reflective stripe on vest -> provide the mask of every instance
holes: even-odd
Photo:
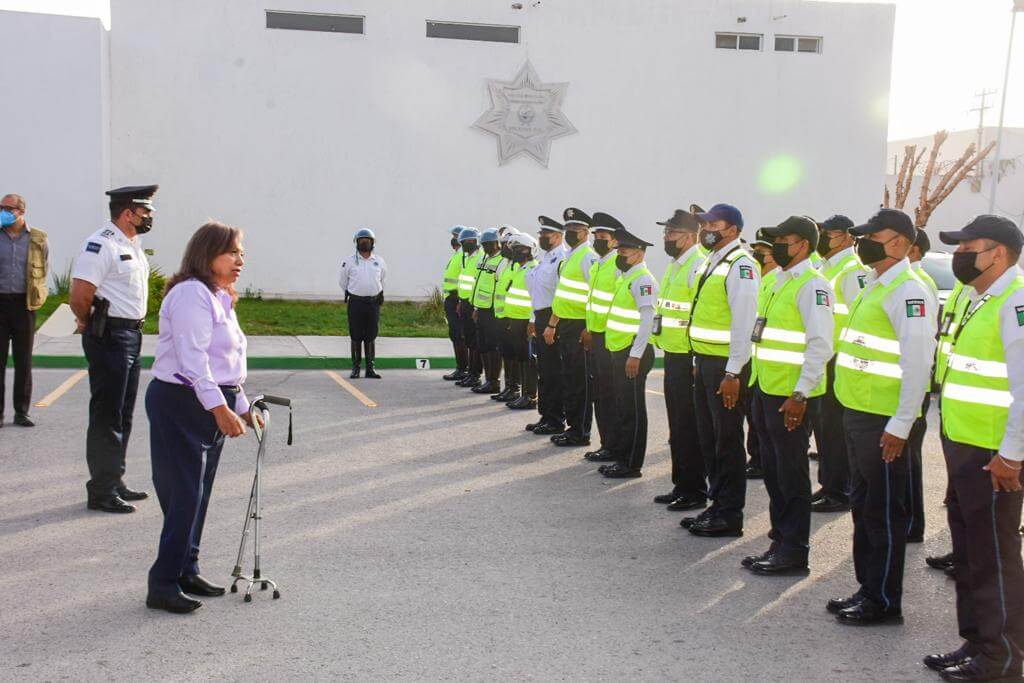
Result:
[[[461,264],[462,250],[458,249],[451,256],[445,270],[443,282],[442,291],[447,294],[457,290],[459,287],[459,277],[461,270]]]
[[[833,308],[835,323],[834,340],[834,347],[838,348],[841,331],[846,327],[850,311],[849,304],[845,299],[842,282],[851,271],[860,271],[866,273],[867,269],[861,263],[856,254],[851,253],[823,272],[823,276],[828,280],[834,294],[834,304]]]
[[[505,295],[504,316],[509,319],[524,320],[529,320],[533,312],[531,299],[525,283],[527,273],[537,265],[537,261],[533,260],[521,265],[515,264],[508,269],[512,271],[510,283]]]
[[[585,277],[582,266],[583,259],[595,253],[588,245],[582,245],[562,263],[559,280],[555,292],[552,305],[553,313],[561,319],[572,319],[581,320],[586,318],[586,305],[589,298],[590,286]]]
[[[507,291],[511,283],[513,274],[511,261],[503,258],[498,267],[496,288],[494,295],[494,310],[496,318],[505,318],[504,308]]]
[[[651,338],[662,351],[673,353],[689,353],[692,349],[690,341],[689,328],[694,292],[689,283],[689,274],[693,272],[697,262],[703,258],[697,249],[687,259],[666,271],[661,284],[661,298],[658,299],[657,312],[661,317],[661,332]]]
[[[699,285],[699,295],[695,293],[689,335],[689,339],[693,351],[697,354],[727,357],[729,353],[731,318],[731,309],[728,303],[726,287],[726,277],[737,260],[747,254],[738,244],[723,259],[704,279],[703,285]],[[705,265],[705,272],[710,263],[710,258]]]
[[[607,317],[620,272],[616,265],[616,260],[613,255],[606,262],[596,261],[590,266],[591,284],[586,309],[586,324],[587,330],[593,333],[603,333],[606,328]]]
[[[483,254],[482,250],[478,248],[473,254],[463,254],[461,270],[459,276],[459,298],[465,300],[469,300],[472,296],[475,285],[479,267]]]
[[[622,350],[631,346],[639,330],[641,317],[630,287],[633,282],[642,275],[650,276],[650,271],[644,265],[635,272],[627,277],[623,277],[618,280],[606,323],[605,346],[609,351],[614,352]]]
[[[498,266],[503,258],[499,253],[489,257],[485,257],[480,264],[476,282],[471,299],[473,305],[477,308],[488,309],[494,306],[494,294],[496,286],[496,273]]]

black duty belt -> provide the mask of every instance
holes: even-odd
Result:
[[[118,329],[126,329],[141,330],[143,325],[143,320],[113,317],[108,317],[106,321],[107,328]]]

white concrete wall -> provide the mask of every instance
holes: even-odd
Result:
[[[147,239],[160,265],[174,267],[190,232],[209,216],[244,227],[249,261],[243,281],[270,292],[336,295],[336,272],[357,227],[371,226],[391,269],[390,295],[420,296],[437,283],[448,253],[446,228],[455,223],[490,225],[506,222],[534,231],[538,213],[557,215],[567,206],[609,211],[657,243],[657,221],[690,202],[732,201],[744,210],[750,229],[802,212],[821,217],[839,211],[864,218],[878,205],[883,177],[893,7],[876,5],[748,0],[544,0],[542,7],[515,12],[505,0],[273,0],[268,4],[239,0],[112,0],[113,183],[160,182],[156,228]],[[485,79],[511,79],[528,57],[545,81],[569,81],[564,111],[580,133],[555,141],[548,170],[525,157],[499,167],[494,138],[470,127],[489,104]],[[265,29],[264,9],[366,14],[367,35],[358,36]],[[523,45],[426,39],[425,19],[523,24]],[[802,170],[800,181],[786,192],[761,189],[758,178],[769,159],[790,154]],[[764,50],[756,53],[714,49],[715,30],[765,33]],[[824,36],[822,55],[773,53],[773,33]],[[659,268],[667,259],[660,253],[650,259]]]
[[[97,229],[106,215],[104,191],[109,188],[109,72],[107,34],[99,19],[0,11],[0,33],[3,37],[3,57],[0,61],[0,80],[4,85],[5,102],[0,108],[0,136],[4,140],[0,164],[0,194],[17,193],[26,197],[28,224],[40,226],[50,234],[51,270],[64,271],[86,236]]]

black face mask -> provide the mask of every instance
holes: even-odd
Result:
[[[817,253],[825,259],[831,250],[831,237],[825,232],[821,232],[819,235],[819,240],[816,249]]]
[[[570,248],[574,248],[580,244],[583,240],[576,231],[570,231],[566,230],[564,238]]]
[[[488,242],[483,244],[484,252],[489,256],[496,255],[499,249],[499,246],[497,242]]]
[[[984,269],[979,269],[976,264],[978,254],[992,250],[988,249],[981,252],[954,252],[952,259],[952,270],[955,277],[963,284],[968,285],[973,282],[994,264],[990,264]]]
[[[857,241],[856,252],[862,263],[867,266],[871,266],[887,258],[888,256],[885,250],[885,246],[891,239],[885,242],[877,242],[864,237]]]
[[[549,251],[552,247],[551,241],[551,237],[545,234],[541,234],[539,238],[539,244],[540,248],[544,251]]]
[[[628,263],[628,258],[622,254],[616,256],[616,266],[620,271],[625,272],[629,270],[633,266]]]
[[[467,240],[462,242],[463,250],[467,253],[471,254],[475,252],[478,247],[478,243],[474,240]]]
[[[789,252],[789,247],[792,245],[780,243],[773,243],[772,248],[772,253],[773,259],[780,267],[784,269],[791,263],[794,258]]]
[[[677,245],[676,241],[670,241],[666,240],[664,243],[664,250],[666,254],[675,260],[682,253],[682,249]]]
[[[372,241],[367,239],[358,239],[357,242],[357,250],[361,253],[368,253],[372,251],[373,247]]]
[[[599,256],[603,257],[607,255],[610,251],[610,245],[608,239],[595,239],[593,242],[593,247],[595,251]]]
[[[452,248],[454,249],[458,249],[460,245],[459,241],[455,238],[453,237],[450,242]]]
[[[702,230],[700,234],[701,244],[708,249],[712,249],[725,239],[724,231],[713,232],[704,230]]]
[[[525,263],[529,261],[531,257],[531,252],[527,250],[513,250],[512,260],[515,262],[521,264]]]
[[[765,265],[766,260],[766,256],[763,252],[755,251],[752,254],[752,258],[763,268]]]
[[[152,228],[153,222],[153,216],[146,216],[144,217],[140,217],[141,221],[139,225],[135,227],[136,233],[140,234],[144,234],[149,232]]]
[[[512,259],[512,251],[506,243],[501,246],[500,252],[503,257],[510,260]]]

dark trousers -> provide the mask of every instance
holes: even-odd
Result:
[[[468,370],[470,374],[478,377],[482,371],[482,363],[478,346],[478,327],[472,316],[473,308],[469,300],[459,299],[459,317],[465,343],[468,350]]]
[[[903,574],[908,514],[906,505],[907,475],[906,451],[890,464],[883,461],[880,441],[889,417],[845,409],[844,424],[851,469],[851,507],[854,526],[853,555],[856,579],[860,585],[860,594],[888,608],[901,608]]]
[[[612,355],[605,346],[605,333],[591,333],[592,347],[590,354],[590,364],[592,380],[592,393],[594,405],[594,415],[600,439],[600,448],[612,450],[616,443],[616,431],[618,427],[618,416],[612,378]]]
[[[768,394],[754,386],[752,393],[752,419],[760,437],[761,459],[765,486],[769,496],[769,509],[771,524],[769,535],[778,557],[787,561],[807,562],[811,512],[811,491],[809,475],[809,431],[806,423],[791,431],[786,428],[784,413],[778,412],[787,398]],[[819,399],[807,399],[809,403]]]
[[[348,329],[350,338],[354,342],[373,342],[378,335],[379,328],[380,306],[377,297],[363,297],[350,295],[347,308],[348,316]]]
[[[949,480],[947,495],[947,515],[953,543],[959,634],[988,658],[1009,671],[1020,672],[1022,652],[1024,648],[1024,569],[1022,565],[1020,536],[1022,492],[994,492],[989,473],[982,469],[992,459],[993,451],[944,439],[943,447]]]
[[[818,456],[818,481],[824,493],[834,499],[845,502],[849,499],[850,481],[850,465],[843,423],[844,408],[835,397],[833,390],[835,367],[834,359],[827,364],[827,382],[826,393],[821,397],[818,409],[814,417],[816,441]]]
[[[86,445],[86,457],[90,475],[87,490],[90,499],[100,499],[116,494],[117,489],[124,486],[125,458],[132,425],[139,380],[142,335],[140,331],[132,329],[111,329],[109,325],[102,338],[87,333],[82,335],[82,344],[87,361],[91,396],[89,406],[89,422]]]
[[[618,464],[626,468],[639,470],[643,466],[646,454],[648,423],[646,404],[646,380],[654,362],[654,350],[649,344],[640,360],[639,372],[633,380],[626,377],[625,368],[630,352],[629,348],[611,353],[611,365],[613,388],[618,418],[616,454]]]
[[[673,494],[679,496],[707,497],[707,488],[704,457],[697,432],[697,421],[694,390],[693,354],[664,352],[664,381],[663,386],[669,430],[669,439],[671,454]]]
[[[444,308],[446,320],[448,327],[449,337],[451,341],[456,342],[463,338],[463,333],[461,319],[457,312],[458,305],[460,300],[456,290],[449,293],[445,296],[444,303]]]
[[[715,356],[695,355],[696,374],[694,388],[694,398],[701,452],[704,456],[713,514],[733,524],[742,523],[746,491],[745,460],[742,398],[749,370],[741,373],[741,400],[733,409],[726,409],[718,392],[725,370],[728,358]]]
[[[498,349],[503,359],[507,362],[511,362],[516,360],[516,345],[512,328],[512,319],[501,317],[503,318],[496,318],[496,324],[498,343]],[[525,337],[525,327],[523,333]],[[523,321],[525,325],[526,321]]]
[[[930,407],[931,399],[930,393],[926,393],[922,408],[922,414],[915,422],[910,432],[906,446],[907,452],[908,482],[907,501],[909,516],[907,528],[907,536],[912,539],[923,538],[925,527],[924,493],[923,478],[923,443],[927,428],[927,414]]]
[[[5,403],[5,382],[9,348],[13,348],[14,371],[13,404],[15,414],[28,415],[31,401],[32,385],[32,350],[35,331],[36,312],[27,310],[26,294],[0,294],[0,421],[2,419]]]
[[[752,418],[752,392],[746,391],[741,395],[743,402],[743,410],[746,420],[746,437],[745,442],[749,465],[758,469],[762,469],[761,456],[762,451],[760,442],[761,436]]]
[[[498,350],[498,331],[496,319],[492,308],[478,308],[477,313],[476,329],[477,335],[477,345],[478,349],[482,354]]]
[[[530,351],[530,339],[527,335],[528,321],[520,319],[508,319],[508,337],[514,359],[517,363],[520,370],[523,395],[536,399],[537,393],[537,372],[536,361]]]
[[[537,356],[538,374],[538,410],[542,420],[554,424],[563,424],[566,416],[563,401],[561,367],[559,351],[560,341],[556,338],[554,343],[550,346],[545,343],[542,337],[543,332],[547,325],[552,312],[550,308],[535,310],[535,327],[537,335],[534,341],[534,349]]]
[[[583,437],[589,437],[592,425],[593,407],[588,365],[589,361],[588,355],[579,338],[585,327],[585,320],[561,319],[558,325],[557,332],[559,339],[558,343],[562,380],[563,403],[568,430]]]
[[[150,425],[150,445],[153,482],[164,517],[157,557],[149,572],[149,591],[156,594],[175,595],[179,592],[177,582],[180,577],[199,574],[198,559],[200,543],[211,492],[225,437],[218,430],[213,414],[203,408],[191,388],[154,379],[147,389],[145,403]],[[229,409],[234,409],[237,392],[221,388]]]

